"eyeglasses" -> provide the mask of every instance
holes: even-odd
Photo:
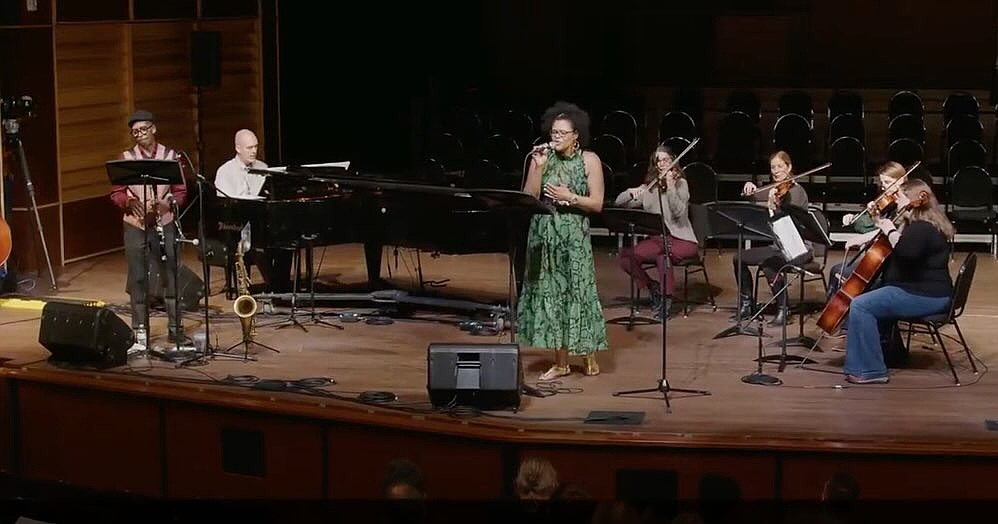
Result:
[[[570,135],[576,132],[573,130],[558,130],[552,129],[550,133],[551,137],[560,137]]]
[[[146,134],[150,133],[154,126],[152,125],[149,125],[134,129],[130,133],[134,137],[142,136]]]

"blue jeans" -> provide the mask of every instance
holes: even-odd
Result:
[[[846,374],[866,379],[886,377],[887,373],[882,347],[882,335],[888,335],[897,319],[926,316],[943,312],[949,306],[950,297],[929,297],[910,293],[898,287],[889,285],[864,293],[852,301],[848,321],[847,352],[844,370]]]

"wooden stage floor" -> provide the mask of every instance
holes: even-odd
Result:
[[[672,387],[708,390],[709,397],[672,393],[672,414],[667,413],[660,394],[629,398],[612,396],[615,391],[655,386],[661,370],[661,326],[608,326],[611,350],[599,355],[602,375],[587,378],[578,371],[559,381],[556,395],[544,398],[524,397],[520,412],[467,420],[439,415],[442,427],[481,423],[518,430],[536,430],[548,441],[598,439],[620,444],[769,449],[884,451],[907,453],[991,454],[998,450],[998,432],[988,431],[984,420],[997,417],[998,377],[985,371],[998,357],[993,341],[998,305],[993,293],[998,275],[994,259],[979,253],[977,276],[961,326],[980,362],[981,375],[973,375],[963,352],[952,351],[963,385],[955,388],[941,351],[926,348],[927,336],[913,343],[909,368],[892,371],[890,385],[852,386],[842,381],[843,340],[824,340],[812,370],[791,366],[779,374],[775,364],[765,364],[764,371],[783,380],[780,386],[748,385],[740,379],[754,370],[757,340],[745,335],[716,340],[711,337],[730,325],[729,317],[735,294],[730,252],[708,251],[708,268],[721,310],[702,305],[686,318],[679,314],[668,323],[668,379]],[[344,329],[310,326],[308,334],[294,327],[278,330],[263,325],[283,317],[260,315],[259,341],[280,349],[280,354],[252,348],[256,363],[216,359],[202,366],[180,368],[161,360],[132,359],[127,367],[110,370],[106,377],[140,388],[153,384],[174,384],[176,388],[204,388],[198,381],[219,381],[230,375],[250,375],[263,379],[334,378],[336,384],[325,389],[352,398],[363,391],[392,391],[402,405],[427,407],[426,360],[428,344],[440,342],[492,343],[506,338],[473,336],[444,321],[400,319],[387,327],[330,320]],[[507,257],[498,255],[431,256],[422,255],[425,280],[450,280],[438,293],[500,300],[506,288]],[[80,374],[93,378],[94,372],[61,369],[46,362],[48,352],[38,344],[39,312],[2,307],[0,312],[6,373],[46,376]],[[65,267],[61,297],[98,299],[123,307],[121,316],[127,320],[123,254],[116,253]],[[337,246],[315,253],[323,261],[319,278],[330,283],[358,283],[366,278],[360,246]],[[616,304],[627,296],[628,281],[608,249],[597,249],[598,284],[607,319],[626,314],[627,307]],[[219,395],[293,403],[336,404],[362,412],[376,408],[291,393],[272,393],[219,385]],[[223,294],[213,295],[212,339],[224,348],[237,340],[240,326]],[[645,412],[644,422],[637,426],[584,425],[581,420],[594,410]],[[524,347],[522,357],[525,381],[532,386],[550,363],[551,353]],[[393,284],[410,287],[414,272],[409,254],[401,254],[397,270],[392,256]],[[201,329],[201,315],[187,312],[184,325],[189,334]],[[691,293],[702,298],[705,290],[700,276],[692,276]],[[154,334],[165,333],[165,315],[154,318]],[[807,299],[821,297],[820,284],[808,286]],[[815,316],[808,317],[804,333],[816,335]],[[214,267],[213,292],[222,288],[221,272]],[[779,339],[779,329],[767,327],[768,342]],[[961,252],[951,264],[952,273],[964,258]],[[842,258],[833,251],[828,266]],[[196,258],[188,258],[189,267],[199,268]],[[805,354],[804,348],[790,348],[792,354]],[[766,347],[766,354],[778,354],[778,348]],[[797,332],[796,317],[787,330]],[[429,419],[436,415],[408,414]]]

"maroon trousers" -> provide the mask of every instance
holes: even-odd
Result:
[[[634,278],[637,283],[645,288],[650,288],[653,281],[641,267],[642,262],[655,261],[657,266],[663,294],[670,297],[674,289],[674,279],[672,270],[666,275],[664,262],[665,246],[662,236],[654,236],[643,240],[633,247],[626,247],[621,250],[619,257],[619,261],[623,270]],[[670,261],[674,264],[684,259],[696,256],[699,248],[698,244],[687,240],[679,239],[673,237],[670,241],[671,245]]]

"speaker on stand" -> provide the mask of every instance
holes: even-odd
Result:
[[[190,58],[191,81],[196,91],[196,148],[198,152],[198,172],[204,176],[204,149],[202,123],[202,89],[207,88],[217,88],[221,86],[221,33],[217,31],[192,31],[191,36],[190,49],[191,53]]]

